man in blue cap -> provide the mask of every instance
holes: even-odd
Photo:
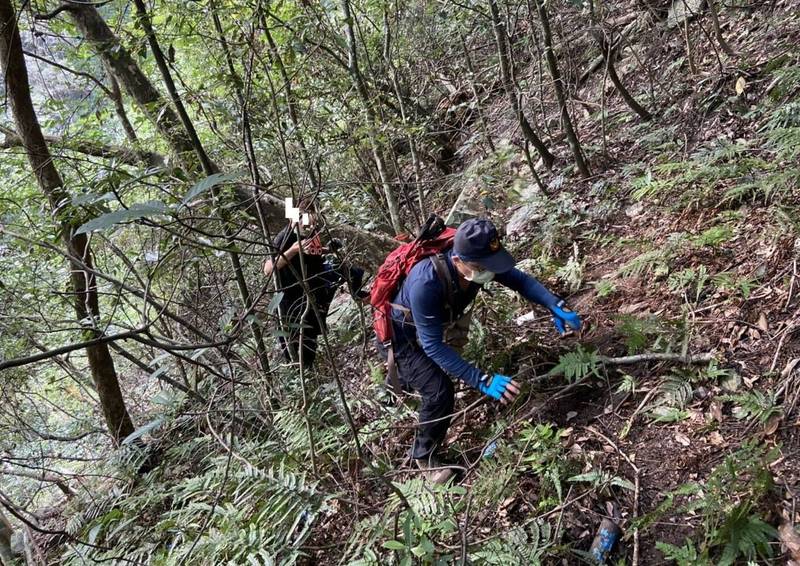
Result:
[[[463,359],[458,352],[445,342],[445,328],[461,317],[483,285],[493,280],[517,292],[528,300],[542,305],[551,311],[556,329],[563,335],[567,326],[576,330],[582,325],[578,314],[567,309],[563,300],[549,291],[535,278],[515,268],[515,260],[502,246],[495,226],[488,219],[471,219],[460,225],[456,233],[453,247],[441,254],[423,259],[413,267],[392,300],[393,346],[398,377],[402,387],[417,391],[423,399],[419,411],[419,424],[411,455],[422,469],[430,469],[429,480],[434,483],[445,483],[452,475],[452,469],[442,466],[435,454],[449,427],[454,405],[454,387],[450,376],[456,377],[490,397],[504,404],[513,402],[520,390],[519,384],[509,377],[499,374],[491,376]]]

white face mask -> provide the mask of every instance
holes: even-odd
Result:
[[[475,283],[481,285],[485,284],[493,280],[495,273],[490,271],[476,271],[472,270],[469,276],[464,276],[467,280]]]

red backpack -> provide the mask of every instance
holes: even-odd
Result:
[[[403,281],[415,264],[426,257],[434,255],[452,247],[456,230],[445,226],[443,220],[435,215],[431,215],[420,230],[419,234],[413,241],[403,244],[390,253],[384,261],[378,271],[370,293],[370,302],[373,308],[373,327],[380,342],[391,350],[392,329],[391,312],[392,306],[390,302]]]

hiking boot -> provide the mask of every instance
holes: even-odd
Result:
[[[418,468],[424,470],[430,470],[424,474],[427,481],[432,484],[437,485],[445,484],[454,474],[453,469],[448,467],[444,464],[435,456],[430,456],[426,458],[415,459]]]

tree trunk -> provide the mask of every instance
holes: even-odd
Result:
[[[377,120],[367,88],[358,66],[357,48],[349,0],[342,0],[342,7],[346,28],[346,36],[348,48],[348,68],[355,87],[360,97],[368,119],[368,133],[373,155],[381,182],[393,227],[396,233],[404,232],[404,227],[400,215],[398,202],[390,181],[384,157],[375,135],[375,130],[377,126]]]
[[[129,52],[120,42],[93,4],[85,2],[68,2],[67,13],[83,35],[93,46],[100,57],[142,111],[165,138],[183,166],[189,171],[197,171],[198,165],[193,146],[175,111],[144,74]]]
[[[394,64],[391,55],[391,29],[388,14],[388,9],[384,7],[383,15],[384,27],[384,51],[383,55],[384,63],[387,67],[389,71],[392,84],[395,90],[402,120],[404,127],[409,133],[406,135],[414,171],[415,187],[419,212],[417,219],[419,225],[421,217],[425,217],[424,191],[422,183],[422,177],[421,168],[418,156],[415,137],[410,131],[408,114],[404,103],[404,99],[398,79],[398,70]],[[400,171],[399,164],[396,164],[396,169]]]
[[[259,15],[261,24],[269,49],[270,54],[278,70],[281,77],[283,90],[290,119],[293,129],[292,134],[296,139],[299,146],[308,177],[315,191],[318,187],[319,181],[314,171],[313,164],[303,136],[297,109],[297,105],[289,75],[286,70],[282,57],[273,38],[266,21],[263,11]]]
[[[7,565],[9,566],[13,563],[14,555],[11,548],[11,538],[13,534],[13,527],[0,510],[0,565]]]
[[[469,82],[475,103],[476,110],[478,115],[482,133],[491,153],[496,152],[496,148],[492,140],[481,104],[480,95],[475,82],[477,75],[463,33],[460,38],[465,61],[469,72]]]
[[[143,0],[134,0],[141,25],[147,36],[150,47],[170,96],[173,104],[177,110],[181,123],[198,158],[203,172],[209,176],[217,173],[219,169],[212,161],[206,152],[178,93],[164,55],[158,42]],[[238,253],[234,251],[227,251],[228,256],[243,306],[246,311],[252,311],[253,303],[243,271]],[[256,345],[257,351],[263,370],[267,371],[269,367],[266,347],[261,330],[257,323],[252,322],[250,326]],[[231,223],[227,211],[224,207],[220,207],[220,217],[223,223],[223,231],[231,246],[235,245]],[[212,187],[211,192],[215,199],[219,199],[219,193],[217,187]]]
[[[512,78],[510,55],[512,50],[508,44],[503,22],[501,22],[496,0],[489,0],[489,5],[497,49],[500,61],[501,80],[513,111],[518,120],[525,139],[537,150],[546,168],[551,169],[555,158],[535,132],[526,117],[517,96],[516,86]]]
[[[583,177],[590,177],[590,171],[584,159],[580,143],[577,134],[574,129],[568,108],[564,86],[553,47],[552,36],[548,15],[542,0],[534,0],[542,27],[545,52],[545,56],[552,79],[557,100],[560,108],[561,120],[568,141],[574,157],[577,169]]]
[[[55,166],[37,119],[31,98],[29,84],[16,17],[10,0],[0,0],[0,58],[6,82],[7,94],[17,129],[40,187],[47,197],[55,217],[60,225],[60,231],[69,255],[80,261],[69,260],[75,311],[80,324],[86,327],[86,339],[98,338],[102,333],[95,327],[99,317],[99,308],[95,274],[82,268],[80,262],[91,268],[93,264],[92,252],[86,234],[74,235],[77,226],[64,211],[69,202],[69,194],[64,189],[62,180]],[[113,361],[107,343],[86,347],[86,354],[108,428],[116,444],[133,432],[134,428],[123,399]]]
[[[603,40],[601,43],[601,47],[607,68],[608,75],[616,89],[617,89],[623,99],[630,108],[644,120],[649,121],[653,119],[652,114],[636,101],[636,100],[625,87],[617,73],[614,65],[614,61],[616,57],[616,51],[609,46],[607,41]]]

